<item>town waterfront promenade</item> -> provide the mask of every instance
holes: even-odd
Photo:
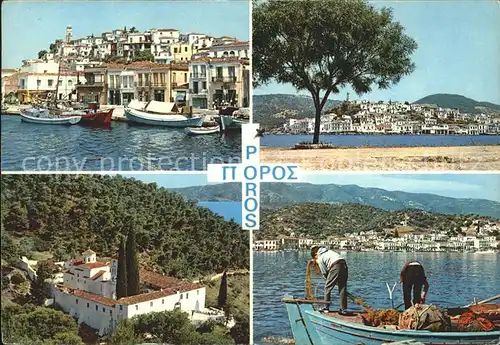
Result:
[[[311,149],[305,149],[299,150],[282,147],[261,147],[261,161],[265,163],[296,163],[304,170],[380,170],[384,171],[397,170],[500,170],[500,145],[489,145],[481,146],[472,146],[426,147],[383,147],[359,148]]]

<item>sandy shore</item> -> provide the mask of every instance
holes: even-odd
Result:
[[[360,171],[381,170],[385,171],[394,170],[500,170],[500,145],[490,146],[460,146],[446,147],[370,148],[323,149],[307,150],[297,150],[288,148],[270,147],[261,147],[261,163],[297,163],[303,170],[335,170],[350,171],[355,170]]]

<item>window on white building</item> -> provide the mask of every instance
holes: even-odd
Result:
[[[183,298],[183,294],[181,294],[180,297],[181,301]]]
[[[37,87],[40,87],[41,85],[41,80],[37,80]]]
[[[104,313],[106,311],[107,310],[103,307],[102,309]]]
[[[153,307],[153,302],[151,300],[150,305],[150,307]]]
[[[77,298],[75,303],[78,305],[78,300]]]
[[[138,305],[137,306],[136,304],[135,309],[138,310]]]
[[[53,84],[54,80],[50,79],[48,81],[48,85],[49,87],[53,86]]]
[[[58,85],[61,86],[62,86],[62,80],[59,80]]]
[[[199,295],[199,290],[197,290],[197,295]]]
[[[189,293],[186,293],[186,299],[188,299]]]
[[[72,80],[68,80],[68,82],[67,82],[70,87],[72,84]]]
[[[121,311],[123,310],[123,306],[121,304],[119,307]]]
[[[98,305],[96,305],[95,308],[96,311],[98,311]]]
[[[87,304],[87,308],[89,308],[90,304],[88,302]]]
[[[162,299],[162,304],[164,304],[164,299]]]

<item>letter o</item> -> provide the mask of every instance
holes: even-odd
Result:
[[[252,197],[253,198],[249,198],[245,199],[244,203],[244,207],[246,211],[251,212],[252,212],[256,211],[258,207],[258,203],[256,199]],[[252,202],[253,204],[253,208],[249,207],[249,203]]]

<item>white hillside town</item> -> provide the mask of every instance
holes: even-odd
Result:
[[[120,319],[129,319],[137,315],[179,309],[187,313],[193,323],[201,323],[211,319],[230,327],[234,326],[234,319],[226,320],[224,312],[216,309],[205,307],[206,289],[203,285],[166,276],[142,269],[140,271],[141,294],[116,299],[116,290],[118,258],[98,260],[97,254],[89,249],[82,253],[82,258],[55,263],[61,268],[61,272],[55,275],[51,285],[52,289],[52,299],[46,302],[52,304],[75,318],[79,324],[84,323],[97,331],[100,336],[112,333]],[[31,278],[36,274],[32,268],[37,262],[23,258],[18,267],[27,271]]]
[[[338,115],[334,113],[327,113],[321,117],[320,132],[327,134],[346,133],[383,134],[410,134],[471,135],[494,134],[500,133],[500,117],[484,113],[475,114],[462,112],[458,109],[443,108],[430,104],[411,104],[407,102],[354,100],[345,102],[357,110],[349,115]],[[310,134],[314,132],[315,117],[307,117],[302,119],[288,118],[281,130],[287,133],[301,133]]]

